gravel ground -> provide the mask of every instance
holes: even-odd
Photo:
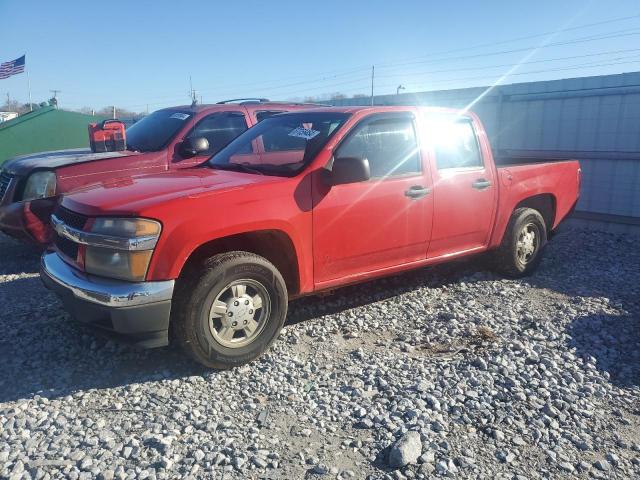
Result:
[[[291,304],[288,324],[274,348],[258,362],[232,371],[210,372],[188,360],[174,347],[145,352],[118,344],[70,322],[57,300],[42,286],[37,275],[38,252],[0,237],[0,369],[0,478],[281,478],[422,478],[441,476],[464,478],[640,478],[640,251],[636,237],[566,229],[553,238],[538,273],[527,280],[507,281],[485,271],[478,260],[461,262],[342,289],[329,296],[304,298]]]

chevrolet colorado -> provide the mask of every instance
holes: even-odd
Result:
[[[212,368],[229,368],[255,359],[273,343],[284,323],[290,298],[488,251],[497,269],[512,278],[530,274],[537,267],[550,234],[576,205],[580,185],[580,167],[577,161],[496,166],[485,130],[472,112],[418,107],[348,107],[312,109],[272,116],[242,134],[199,168],[133,177],[119,185],[93,186],[64,197],[52,218],[57,235],[55,251],[42,255],[41,276],[47,286],[57,292],[76,319],[131,337],[138,344],[149,347],[166,345],[171,334],[193,358]]]

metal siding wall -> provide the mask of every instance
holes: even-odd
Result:
[[[460,108],[473,104],[471,108],[482,120],[495,149],[560,151],[569,153],[592,152],[588,158],[580,158],[583,171],[583,188],[577,209],[585,212],[617,215],[637,218],[640,226],[640,71],[625,74],[506,85],[493,88],[487,93],[485,88],[475,88],[380,96],[374,98],[376,105],[424,105]],[[369,105],[370,97],[332,101],[337,105]],[[607,152],[623,152],[632,154],[630,159],[607,158]],[[602,223],[584,219],[581,224],[590,225]],[[625,230],[634,227],[626,225],[618,228]],[[597,152],[603,152],[603,156],[598,158]]]

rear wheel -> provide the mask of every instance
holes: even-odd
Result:
[[[493,252],[492,262],[494,269],[508,277],[517,278],[530,275],[540,263],[547,238],[546,224],[541,214],[536,210],[529,208],[520,208],[513,213],[504,235],[503,240],[499,248]]]
[[[230,252],[208,258],[199,274],[181,284],[177,294],[172,322],[176,337],[188,354],[205,366],[222,369],[235,367],[251,361],[261,355],[276,339],[284,323],[288,300],[285,282],[276,268],[264,258],[248,252]]]

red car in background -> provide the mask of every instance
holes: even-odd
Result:
[[[53,232],[49,223],[50,216],[61,195],[91,184],[100,183],[106,187],[120,185],[133,175],[183,169],[197,165],[220,150],[236,137],[263,119],[278,113],[304,108],[309,108],[309,104],[274,102],[263,99],[234,99],[211,105],[179,106],[159,110],[145,117],[127,129],[127,151],[94,153],[87,149],[79,149],[45,152],[20,156],[4,162],[0,171],[0,230],[12,237],[45,245],[51,242]]]

